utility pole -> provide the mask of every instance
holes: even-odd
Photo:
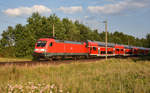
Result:
[[[107,60],[107,44],[108,46],[107,41],[108,41],[107,32],[107,20],[102,23],[105,23],[105,46],[106,50],[105,48],[106,52],[105,50],[106,55],[105,53],[106,62]]]
[[[129,37],[128,39],[128,47],[129,45]]]
[[[53,39],[55,36],[55,32],[54,23],[53,26]]]

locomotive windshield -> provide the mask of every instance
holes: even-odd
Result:
[[[47,42],[48,41],[38,41],[37,43],[37,47],[45,47],[45,46]]]

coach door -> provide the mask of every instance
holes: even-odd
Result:
[[[120,49],[116,48],[116,50],[115,54],[117,55],[121,54],[119,53]]]
[[[98,54],[100,54],[100,48],[98,48]]]

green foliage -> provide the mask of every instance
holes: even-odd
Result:
[[[32,16],[27,19],[27,24],[25,25],[18,24],[14,27],[9,26],[8,29],[3,31],[1,40],[0,41],[0,56],[4,56],[9,57],[7,56],[14,57],[23,57],[32,55],[35,43],[39,38],[43,38],[52,37],[53,35],[52,36],[53,24],[55,27],[55,35],[57,38],[58,39],[62,40],[81,41],[89,40],[102,41],[104,42],[105,40],[105,32],[98,33],[98,30],[92,30],[88,27],[83,24],[79,23],[79,21],[72,22],[72,21],[67,18],[60,19],[54,14],[53,14],[48,17],[42,16],[37,13],[33,13]],[[130,45],[139,46],[150,47],[150,45],[148,45],[150,41],[150,35],[147,35],[147,39],[139,39],[129,35],[124,34],[121,32],[115,31],[117,32],[112,33],[108,33],[108,41],[113,43]]]
[[[146,46],[150,48],[150,34],[147,34],[146,38],[147,42],[146,40]]]

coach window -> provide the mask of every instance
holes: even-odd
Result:
[[[116,51],[119,51],[119,49],[116,49]]]
[[[123,49],[120,50],[123,51]]]
[[[113,54],[112,51],[108,51],[108,54]]]
[[[49,45],[50,46],[54,45],[53,44],[52,41]]]
[[[101,51],[101,54],[105,54],[106,52],[105,51]]]
[[[96,51],[96,47],[93,47],[93,50]]]
[[[126,52],[126,54],[130,54],[130,52]]]

